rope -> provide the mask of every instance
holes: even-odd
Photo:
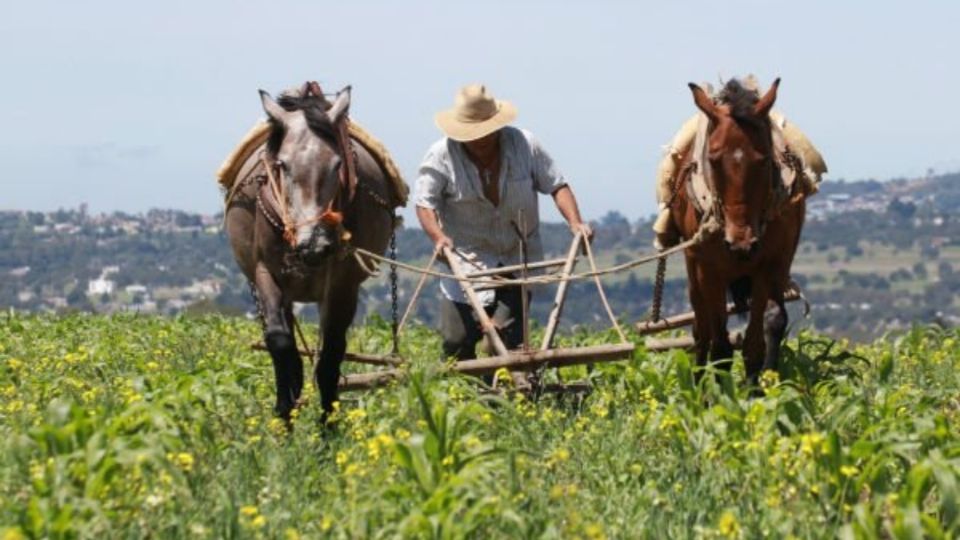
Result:
[[[583,280],[622,272],[671,255],[698,244],[719,231],[719,226],[713,217],[702,223],[696,234],[689,239],[670,248],[649,256],[643,257],[604,269],[565,276],[555,275],[536,276],[525,279],[489,278],[473,278],[467,277],[459,278],[453,274],[429,269],[397,261],[392,261],[388,258],[358,247],[349,248],[358,264],[371,276],[378,276],[378,270],[370,264],[371,260],[381,263],[394,264],[399,268],[411,272],[443,279],[451,279],[479,285],[496,286],[504,286],[557,283],[566,280]]]
[[[295,315],[292,315],[293,325],[295,329],[296,333],[300,340],[305,351],[308,353],[310,363],[312,366],[315,360],[316,351],[310,347],[303,333],[299,324],[298,320]]]
[[[404,313],[398,325],[397,331],[398,335],[402,330],[407,320],[410,315],[428,276],[426,273],[422,273],[417,285],[408,303]],[[436,261],[439,255],[439,251],[435,249],[425,269],[430,270]]]
[[[608,301],[604,290],[601,283],[600,276],[596,274],[597,270],[592,248],[588,239],[584,239],[582,243],[585,249],[594,277],[599,296],[610,320],[613,326],[619,335],[622,343],[627,343],[628,341],[619,324]]]

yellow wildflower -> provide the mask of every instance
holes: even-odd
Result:
[[[267,425],[268,430],[275,435],[279,436],[287,434],[287,429],[285,421],[279,418],[274,417],[270,419]]]
[[[346,417],[349,422],[358,422],[366,418],[367,414],[364,409],[352,409],[347,413]]]
[[[176,454],[169,454],[168,457],[173,463],[183,470],[188,472],[193,470],[194,458],[190,453],[181,452]]]
[[[607,537],[604,531],[602,526],[599,524],[593,523],[586,526],[584,530],[586,537],[590,540],[605,540]]]
[[[241,515],[249,517],[256,516],[259,512],[257,507],[252,505],[248,505],[240,507],[239,511]]]
[[[779,373],[773,370],[765,370],[760,377],[760,384],[762,388],[766,389],[775,386],[780,382]]]
[[[349,463],[344,470],[344,476],[350,477],[353,476],[361,476],[365,473],[358,463]]]
[[[811,433],[809,434],[805,434],[801,436],[801,441],[800,449],[805,454],[811,456],[818,450],[824,441],[824,437],[819,433]]]
[[[606,418],[609,414],[609,409],[605,402],[598,402],[591,407],[591,412],[598,418]]]
[[[851,466],[845,465],[846,466],[841,466],[840,471],[841,475],[848,478],[852,477],[859,473],[859,469],[855,466]]]
[[[727,510],[720,517],[718,524],[718,529],[721,535],[727,538],[737,538],[740,534],[740,527],[736,517],[731,511]]]
[[[25,540],[26,537],[18,526],[13,528],[5,528],[0,531],[0,540]]]
[[[547,460],[547,465],[551,466],[568,461],[570,457],[569,451],[565,448],[558,448],[552,452],[549,456]]]

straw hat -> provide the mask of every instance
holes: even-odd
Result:
[[[451,139],[462,142],[472,141],[483,137],[504,127],[516,118],[516,108],[509,102],[494,99],[487,91],[486,86],[479,84],[473,84],[461,88],[456,95],[454,107],[437,113],[435,117],[436,126]]]

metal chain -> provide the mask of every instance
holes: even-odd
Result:
[[[654,292],[651,309],[651,321],[656,322],[661,319],[662,311],[662,300],[665,278],[667,259],[667,253],[662,253],[658,259],[655,277]],[[667,205],[673,212],[672,208],[678,193],[678,182],[684,177],[689,179],[691,174],[695,171],[697,165],[696,161],[691,161],[678,178],[672,180],[670,184],[670,195]]]
[[[390,258],[391,262],[390,267],[391,305],[391,312],[392,322],[391,326],[392,334],[392,355],[399,355],[399,338],[398,295],[398,283],[397,269],[396,230],[395,225],[391,231],[390,246]],[[393,216],[393,226],[397,217]]]
[[[261,300],[253,281],[248,281],[249,289],[256,308],[257,317],[261,325],[263,333],[266,331],[266,322]]]
[[[659,257],[657,264],[654,288],[654,292],[651,310],[651,321],[656,322],[661,319],[662,299],[665,277],[667,257]]]

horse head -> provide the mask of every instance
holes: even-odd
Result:
[[[331,247],[339,241],[338,227],[342,219],[341,209],[337,207],[341,198],[341,184],[340,169],[342,162],[335,144],[335,127],[347,114],[350,103],[350,86],[341,91],[331,104],[308,85],[298,95],[275,101],[266,91],[260,90],[262,105],[273,127],[272,134],[267,146],[268,166],[272,167],[271,181],[277,184],[274,192],[284,231],[282,236],[305,264],[315,264],[332,251]]]
[[[776,99],[779,77],[762,97],[753,89],[734,79],[727,82],[723,90],[713,99],[699,86],[690,82],[695,104],[709,119],[708,138],[706,142],[707,161],[704,172],[711,187],[717,217],[723,226],[724,240],[729,249],[739,255],[746,257],[756,252],[766,224],[766,216],[774,197],[775,165],[769,113]]]

